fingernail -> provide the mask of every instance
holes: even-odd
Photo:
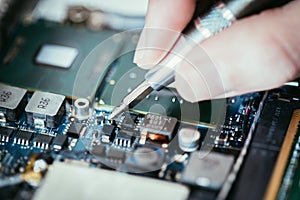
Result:
[[[135,52],[134,58],[133,61],[135,63],[138,65],[142,62],[142,60],[144,57],[144,51],[142,50],[138,50],[138,48]]]
[[[133,61],[135,63],[140,67],[146,69],[148,69],[159,63],[168,52],[169,48],[170,49],[174,42],[176,37],[177,36],[173,34],[173,32],[161,30],[162,29],[149,28],[145,28],[142,32],[137,46]],[[166,38],[168,39],[166,42]]]

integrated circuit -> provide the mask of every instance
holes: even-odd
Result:
[[[2,113],[8,121],[16,121],[25,107],[26,101],[25,95],[27,91],[25,89],[9,86],[8,85],[0,84],[0,114]]]
[[[127,148],[131,147],[133,142],[134,142],[135,138],[136,138],[132,132],[119,131],[116,138],[115,143],[116,145],[124,147],[129,147]]]
[[[0,127],[0,141],[5,142],[9,142],[10,137],[12,136],[13,130],[13,129],[2,127]]]
[[[126,154],[125,151],[124,151],[120,149],[114,148],[110,148],[107,154],[107,158],[111,160],[111,161],[118,162],[123,162],[125,159]]]
[[[116,126],[112,125],[105,124],[102,129],[101,134],[101,142],[105,143],[109,143],[113,141],[115,137],[116,133],[115,132],[115,127]]]
[[[127,129],[131,130],[134,129],[135,124],[137,119],[137,116],[136,115],[127,113],[123,119],[121,123],[122,130],[123,129]]]
[[[153,134],[153,136],[158,135],[158,138],[160,138],[159,135],[165,136],[169,141],[172,137],[172,135],[177,123],[177,119],[172,117],[165,116],[151,113],[147,113],[142,124],[141,129],[149,134]]]
[[[56,128],[58,125],[62,117],[65,113],[65,108],[64,101],[65,97],[62,95],[54,94],[46,92],[42,92],[36,91],[32,96],[30,100],[25,109],[26,113],[27,123],[31,125],[33,125],[37,127],[42,127]]]
[[[32,137],[33,137],[33,133],[25,130],[19,130],[16,134],[14,139],[14,143],[16,144],[28,146]]]
[[[48,149],[50,145],[53,138],[52,136],[41,134],[39,134],[33,141],[34,147],[44,149]]]
[[[68,138],[66,135],[59,134],[54,138],[53,143],[52,145],[55,150],[58,151],[62,150],[67,144]]]
[[[91,153],[96,156],[103,157],[105,157],[106,153],[106,146],[102,145],[94,145],[92,148],[92,149]]]
[[[72,122],[67,132],[67,134],[69,137],[78,138],[79,138],[79,137],[83,130],[83,126],[84,128],[83,124],[77,122],[73,122],[73,124]]]

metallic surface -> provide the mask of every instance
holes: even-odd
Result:
[[[34,93],[30,100],[25,109],[26,112],[33,113],[38,115],[47,116],[45,115],[51,116],[55,116],[59,110],[64,101],[65,97],[62,95],[55,94],[46,92],[40,92],[38,91]]]
[[[0,111],[1,109],[1,108],[12,109],[10,110],[16,109],[19,104],[23,98],[26,93],[26,90],[21,88],[14,87],[6,85],[0,84]]]

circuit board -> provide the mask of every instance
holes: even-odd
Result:
[[[133,109],[113,120],[108,118],[114,106],[143,80],[146,71],[139,68],[132,63],[134,51],[140,33],[136,31],[121,34],[111,30],[92,31],[81,25],[56,23],[42,20],[18,24],[10,44],[5,49],[1,49],[0,84],[0,199],[175,199],[290,199],[295,200],[299,198],[299,126],[300,89],[296,86],[286,86],[271,91],[251,93],[230,98],[194,103],[190,103],[182,99],[174,89],[167,88],[151,93]],[[282,145],[289,150],[284,151]]]

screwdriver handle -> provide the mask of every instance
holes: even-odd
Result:
[[[206,12],[202,14],[191,22],[184,30],[182,36],[179,37],[172,49],[173,53],[168,55],[156,66],[150,70],[148,72],[145,76],[146,81],[149,83],[154,90],[159,90],[173,82],[174,80],[175,67],[193,47],[199,44],[203,41],[220,32],[233,24],[237,20],[259,12],[263,10],[283,5],[292,0],[223,0],[216,3]],[[175,56],[171,54],[177,54]]]

